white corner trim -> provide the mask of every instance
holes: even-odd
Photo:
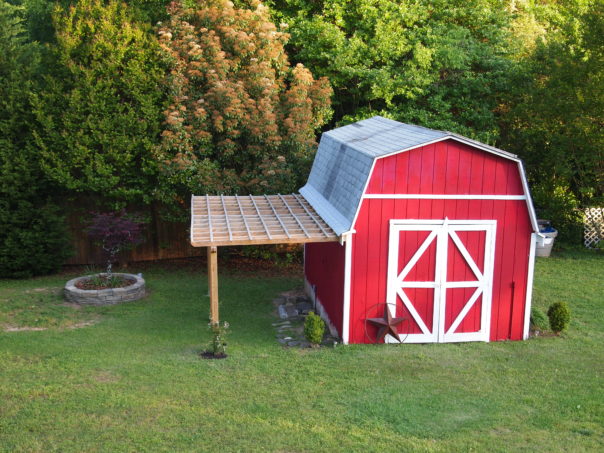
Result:
[[[524,195],[500,195],[490,194],[486,195],[456,194],[365,194],[362,199],[406,199],[451,200],[525,200],[528,198]]]
[[[317,298],[312,286],[305,276],[304,281],[304,285],[305,291],[308,296],[312,301],[318,315],[324,320],[332,336],[338,337],[338,332],[334,325],[331,321],[327,312],[323,306],[318,298]]]
[[[193,202],[195,195],[192,194],[191,196],[190,207],[190,214],[191,218],[190,223],[190,244],[193,244],[193,231],[194,221]]]
[[[351,287],[351,278],[352,256],[352,250],[353,232],[346,233],[345,246],[345,257],[344,280],[343,310],[342,331],[342,340],[343,344],[349,344],[350,324]]]
[[[364,187],[358,204],[356,210],[353,220],[350,226],[350,229],[354,229],[356,224],[357,219],[366,194],[367,188],[372,175],[375,168],[375,164],[378,158],[372,160],[373,161],[369,172],[366,179]]]
[[[525,195],[526,195],[526,201],[532,226],[534,232],[539,233],[539,228],[536,213],[532,202],[532,198],[530,192],[526,175],[522,161],[518,160],[518,166]]]
[[[536,245],[538,238],[538,233],[532,233],[528,261],[528,270],[526,290],[526,296],[524,320],[523,339],[526,340],[529,336],[530,322],[532,298],[532,292],[534,275],[535,257]]]

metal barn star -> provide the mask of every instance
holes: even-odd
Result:
[[[376,342],[383,340],[387,334],[389,334],[396,339],[400,344],[401,340],[397,331],[396,327],[405,320],[405,318],[399,317],[393,317],[391,314],[387,304],[385,304],[384,310],[384,314],[383,318],[367,318],[367,321],[379,327],[379,330],[376,337]]]

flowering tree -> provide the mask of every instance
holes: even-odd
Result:
[[[117,213],[96,213],[90,225],[87,230],[89,236],[100,243],[104,251],[108,253],[107,268],[107,279],[110,280],[112,275],[112,266],[118,253],[122,250],[129,249],[144,242],[142,232],[143,223],[137,219],[130,216],[123,210]]]
[[[331,116],[330,101],[331,89],[326,79],[315,80],[309,70],[301,65],[290,67],[283,47],[288,35],[280,31],[270,22],[268,9],[256,1],[249,1],[250,8],[236,8],[229,0],[199,1],[190,9],[175,1],[169,7],[170,20],[158,28],[159,39],[172,64],[172,70],[165,82],[172,95],[172,104],[164,111],[165,119],[161,145],[157,151],[163,178],[160,190],[166,201],[193,193],[222,192],[222,193],[289,190],[295,189],[304,178],[315,147],[315,133]]]

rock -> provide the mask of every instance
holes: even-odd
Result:
[[[297,309],[292,305],[286,304],[284,307],[285,313],[286,311],[286,316],[289,318],[298,316],[299,313]]]
[[[312,310],[313,307],[312,306],[309,302],[305,301],[303,302],[298,302],[296,306],[297,309],[299,313],[308,314],[308,312]]]
[[[281,296],[277,296],[279,297],[274,298],[272,302],[273,304],[277,306],[282,304],[287,301],[285,299],[285,298]]]
[[[288,318],[288,314],[284,305],[279,305],[278,309],[279,315],[281,319],[286,319]]]

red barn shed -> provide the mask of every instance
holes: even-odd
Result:
[[[305,243],[305,284],[323,316],[346,343],[373,343],[378,337],[380,319],[392,327],[384,341],[397,341],[394,332],[406,343],[519,340],[528,336],[535,245],[538,235],[538,227],[521,161],[515,155],[455,134],[400,123],[379,116],[323,133],[307,184],[299,191],[315,210],[340,238],[340,242]]]

